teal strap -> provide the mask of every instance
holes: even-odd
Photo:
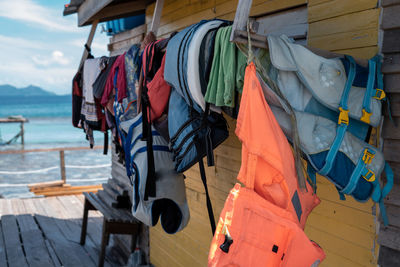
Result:
[[[356,63],[353,57],[348,55],[345,56],[345,57],[349,62],[350,63],[348,77],[341,97],[340,106],[341,107],[345,110],[349,109],[348,108],[348,99],[351,87],[355,78],[356,68]]]
[[[347,128],[347,124],[342,124],[337,127],[337,129],[336,136],[332,145],[326,157],[324,166],[320,169],[319,173],[326,176],[330,171],[333,165],[333,162],[338,152],[345,135]]]
[[[364,95],[363,104],[363,109],[369,113],[371,113],[370,105],[371,99],[374,95],[374,88],[375,80],[376,66],[376,62],[374,59],[370,59],[368,62],[369,67],[369,71],[367,85],[366,91]]]
[[[326,157],[324,165],[319,171],[320,174],[326,176],[330,171],[333,165],[333,162],[336,157],[337,153],[338,152],[346,132],[348,125],[345,123],[340,123],[338,127],[337,126],[336,136],[332,145]],[[356,68],[356,64],[354,60],[350,55],[345,57],[350,61],[350,65],[348,77],[342,95],[340,103],[340,108],[346,111],[349,109],[347,105],[349,93],[353,83],[355,76]],[[348,123],[348,119],[347,122]]]
[[[377,55],[377,56],[374,57],[376,64],[376,71],[377,85],[378,89],[382,89],[382,91],[384,86],[383,79],[383,75],[381,71],[382,66],[381,57]]]
[[[348,183],[341,191],[341,193],[350,195],[355,189],[360,178],[364,173],[365,176],[367,172],[368,174],[368,169],[367,169],[363,160],[362,159],[362,155],[361,155],[358,160],[357,164],[352,174]]]
[[[384,226],[388,226],[388,224],[389,224],[385,206],[384,203],[384,198],[388,195],[391,190],[393,186],[393,172],[388,163],[385,163],[385,170],[387,182],[383,189],[382,188],[381,198],[379,202],[380,213],[384,224]]]

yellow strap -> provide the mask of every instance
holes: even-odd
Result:
[[[366,181],[370,182],[374,182],[376,178],[374,172],[368,169],[368,171],[366,175],[362,175],[362,176]]]
[[[370,124],[370,118],[372,114],[372,113],[367,112],[365,109],[362,109],[362,115],[360,119],[362,121],[368,124]]]
[[[372,97],[378,100],[383,100],[386,96],[385,92],[381,89],[378,89],[377,87],[376,91],[375,96]]]
[[[363,155],[362,159],[365,164],[371,164],[372,160],[373,159],[375,155],[372,153],[367,149],[365,149]]]
[[[348,114],[349,110],[346,110],[341,107],[339,107],[340,112],[338,122],[339,125],[344,124],[348,125],[349,123],[349,116]]]

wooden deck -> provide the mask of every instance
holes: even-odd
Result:
[[[97,266],[98,257],[100,245],[103,219],[100,213],[93,211],[89,212],[88,231],[85,246],[81,246],[79,243],[83,210],[83,201],[84,199],[82,195],[68,196],[42,198],[22,199],[0,199],[0,266],[20,267],[29,266]],[[111,243],[108,248],[106,259],[105,266],[122,266],[122,261],[117,252],[111,249]]]

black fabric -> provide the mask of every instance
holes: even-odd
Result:
[[[199,73],[201,89],[204,96],[206,94],[207,86],[209,81],[209,77],[211,70],[212,63],[214,54],[214,50],[215,38],[218,28],[217,29],[213,29],[211,30],[207,33],[202,41],[200,48],[199,61]]]
[[[206,201],[207,209],[209,217],[210,224],[212,232],[213,236],[214,235],[216,230],[215,217],[214,217],[212,205],[208,190],[207,182],[206,177],[204,166],[202,158],[200,158],[198,162],[200,171],[201,179],[205,190],[206,196]]]
[[[157,224],[159,218],[160,218],[162,227],[167,234],[172,234],[176,233],[180,226],[182,221],[183,216],[181,211],[179,207],[175,202],[170,199],[159,199],[153,202],[152,209],[152,224],[155,225]]]
[[[107,79],[110,71],[114,63],[117,58],[117,56],[112,57],[108,58],[107,63],[107,67],[101,71],[101,72],[98,76],[93,84],[93,94],[95,98],[101,99],[103,94]]]
[[[105,155],[107,155],[108,151],[108,144],[109,140],[108,142],[109,135],[108,137],[108,132],[107,130],[104,134],[104,138],[103,153]]]

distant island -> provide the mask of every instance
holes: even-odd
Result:
[[[8,85],[0,85],[0,105],[13,105],[17,104],[19,105],[42,104],[48,104],[50,103],[55,104],[66,103],[70,103],[72,98],[70,94],[68,95],[58,95],[54,93],[45,90],[39,87],[31,85],[27,87],[22,88],[18,88],[14,86]]]
[[[34,97],[41,96],[59,96],[54,93],[45,90],[39,87],[32,85],[22,88],[18,88],[14,86],[5,84],[7,85],[0,85],[0,97],[29,97],[36,96]]]

